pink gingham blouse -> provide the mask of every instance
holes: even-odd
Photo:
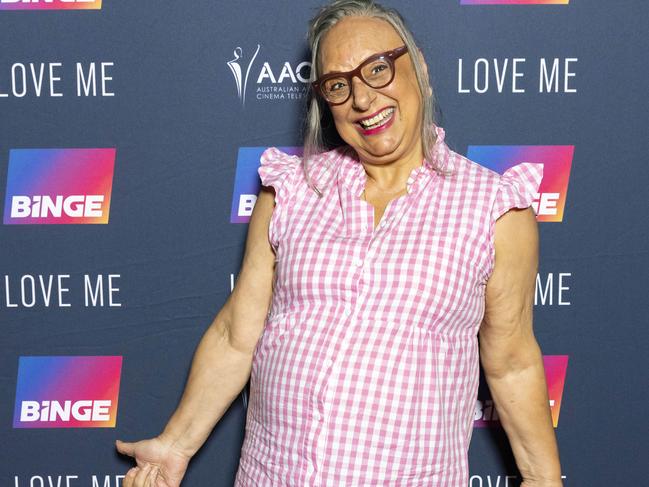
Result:
[[[433,161],[454,174],[446,177],[435,172],[427,160],[409,174],[406,195],[392,200],[375,230],[373,206],[360,198],[367,176],[361,163],[345,149],[321,153],[312,166],[316,180],[327,181],[322,198],[307,186],[300,159],[271,148],[263,152],[259,174],[264,186],[274,186],[276,205],[270,222],[269,239],[277,257],[271,308],[253,357],[246,428],[235,486],[379,486],[383,487],[432,486],[466,487],[468,483],[468,447],[471,439],[479,376],[478,332],[485,309],[485,285],[494,266],[494,221],[509,209],[530,207],[542,179],[543,164],[520,163],[500,175],[450,150],[444,141],[445,130],[434,126],[437,136]]]

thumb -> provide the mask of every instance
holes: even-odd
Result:
[[[120,440],[116,440],[115,444],[118,451],[123,454],[133,457],[134,457],[135,453],[135,445],[134,443],[130,443],[124,442]]]

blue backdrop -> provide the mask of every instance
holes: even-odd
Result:
[[[267,146],[299,147],[309,69],[305,35],[307,22],[320,2],[161,0],[30,3],[0,0],[0,199],[3,204],[0,262],[0,484],[4,486],[116,486],[130,464],[114,452],[113,439],[143,439],[159,433],[180,399],[196,343],[228,295],[240,266],[248,219],[258,188],[258,154]],[[499,171],[522,160],[545,163],[544,179],[539,197],[540,256],[534,327],[544,355],[566,486],[641,485],[647,456],[646,435],[647,375],[645,371],[649,283],[647,89],[647,2],[510,2],[385,1],[403,12],[424,52],[438,103],[438,121],[451,148]],[[191,464],[183,486],[232,486],[244,433],[246,392],[233,404]],[[493,415],[484,384],[476,401],[476,423],[470,451],[471,486],[514,486],[520,483],[505,434]],[[65,410],[65,402],[89,401],[83,410],[53,414],[55,402]]]

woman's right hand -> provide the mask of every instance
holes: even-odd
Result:
[[[160,437],[130,443],[116,440],[116,447],[119,452],[135,459],[137,466],[128,471],[123,482],[123,487],[179,487],[191,457],[175,449],[172,443],[167,441]]]

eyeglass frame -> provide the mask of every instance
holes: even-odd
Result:
[[[393,82],[396,71],[395,64],[395,60],[407,52],[409,47],[403,45],[392,50],[375,54],[362,61],[355,69],[345,72],[332,72],[322,76],[315,81],[311,83],[312,88],[330,105],[336,106],[346,103],[353,93],[352,82],[353,77],[357,77],[368,86],[375,89],[381,89]],[[387,60],[392,69],[392,74],[388,82],[380,86],[374,87],[369,84],[362,75],[362,68],[372,62],[382,58]],[[348,82],[349,90],[348,96],[341,102],[333,102],[329,101],[322,91],[321,84],[329,79],[342,77]]]

